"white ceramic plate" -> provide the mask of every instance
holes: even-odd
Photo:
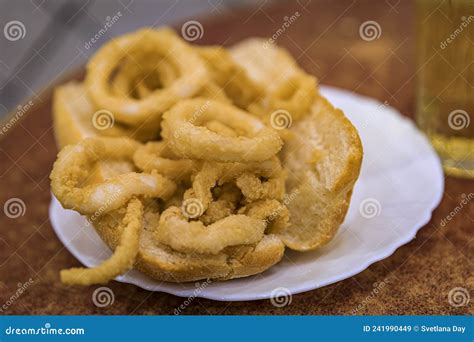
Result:
[[[199,283],[177,284],[156,281],[133,269],[116,281],[134,284],[147,290],[165,292],[184,297],[195,296],[224,301],[256,300],[273,297],[277,293],[285,292],[293,294],[311,290],[346,279],[362,271],[373,263],[389,256],[399,247],[413,239],[418,229],[429,221],[433,209],[438,205],[443,193],[444,179],[439,159],[425,138],[415,127],[411,121],[403,117],[394,109],[372,99],[334,88],[322,87],[321,92],[336,106],[343,110],[359,131],[364,149],[364,158],[360,176],[353,193],[350,209],[335,238],[326,246],[316,251],[304,253],[287,251],[283,260],[278,264],[260,275],[223,282],[214,282],[201,287]],[[56,234],[69,251],[84,265],[93,266],[108,257],[111,253],[92,228],[86,226],[86,220],[74,211],[66,210],[53,198],[50,207],[50,219]]]

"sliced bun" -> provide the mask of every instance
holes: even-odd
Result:
[[[93,121],[94,109],[92,105],[88,99],[82,84],[78,82],[70,82],[56,87],[53,98],[53,124],[55,139],[59,149],[71,144],[75,144],[86,138],[96,136],[102,132],[94,127]],[[101,181],[119,174],[132,171],[134,167],[132,164],[126,161],[109,161],[105,162],[101,161],[96,164],[93,169],[87,180],[87,184],[103,182]],[[116,128],[112,133],[116,135],[124,134],[121,130]]]
[[[218,255],[200,254],[184,254],[176,252],[165,246],[156,244],[152,235],[154,221],[145,220],[145,224],[140,236],[140,249],[135,264],[135,268],[155,279],[164,281],[179,282],[193,281],[201,279],[216,279],[223,280],[248,276],[260,273],[269,268],[281,260],[284,253],[284,245],[279,238],[274,235],[267,235],[256,245],[228,248]],[[113,251],[117,245],[121,233],[119,223],[124,215],[117,211],[102,216],[94,225],[98,234]]]
[[[344,218],[348,209],[354,184],[359,175],[362,159],[362,146],[356,130],[340,110],[335,109],[326,99],[319,95],[313,106],[311,114],[295,124],[291,129],[292,138],[287,141],[283,153],[283,164],[288,171],[287,190],[289,197],[287,205],[291,214],[290,225],[281,232],[279,236],[287,246],[293,249],[302,251],[315,249],[331,240]]]
[[[87,96],[85,89],[83,84],[78,82],[70,82],[56,87],[53,98],[53,123],[55,138],[58,145],[61,148],[69,144],[74,144],[85,138],[98,135],[109,136],[126,136],[141,141],[155,140],[159,135],[159,129],[152,125],[143,125],[138,128],[131,128],[116,122],[112,112],[95,108]]]
[[[334,108],[325,98],[318,94],[312,107],[311,114],[292,124],[282,152],[284,168],[288,170],[287,189],[287,205],[291,213],[290,226],[277,234],[289,248],[302,251],[315,249],[331,240],[344,218],[348,209],[354,184],[359,175],[363,154],[361,142],[355,128],[340,110]],[[236,62],[246,69],[252,78],[263,86],[279,84],[301,70],[287,52],[263,39],[248,39],[231,48],[231,52]]]
[[[92,120],[94,110],[92,105],[86,96],[85,92],[81,83],[75,82],[70,82],[56,87],[53,97],[53,124],[55,139],[59,149],[62,149],[65,145],[74,144],[85,138],[97,135],[98,131],[94,128]]]

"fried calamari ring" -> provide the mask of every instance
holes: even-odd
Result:
[[[164,244],[177,251],[185,253],[217,254],[228,246],[245,245],[256,243],[263,238],[264,232],[266,226],[264,221],[244,215],[230,215],[210,225],[206,226],[200,221],[188,221],[179,208],[175,207],[170,207],[163,212],[160,218],[160,223],[158,229],[154,231],[154,236],[157,242]]]
[[[172,195],[176,188],[175,183],[155,172],[150,174],[131,172],[115,176],[101,183],[81,186],[96,161],[107,159],[131,160],[139,144],[128,138],[100,138],[96,137],[83,140],[75,145],[69,145],[61,150],[51,172],[51,189],[64,208],[73,209],[82,214],[90,214],[98,212],[104,213],[122,207],[134,196],[158,197],[165,199]]]
[[[212,190],[216,185],[221,185],[233,180],[245,173],[250,173],[258,175],[262,177],[269,178],[276,177],[281,174],[282,170],[280,160],[276,157],[271,158],[273,159],[261,162],[237,163],[227,163],[205,162],[203,163],[201,168],[194,176],[192,185],[193,193],[188,195],[185,199],[192,198],[196,198],[199,202],[203,209],[202,212],[206,210],[213,199]]]
[[[197,162],[189,159],[178,159],[172,151],[168,147],[164,141],[158,142],[150,142],[138,148],[133,156],[134,163],[139,169],[145,172],[152,172],[154,170],[170,179],[177,181],[188,179],[190,179],[191,175],[195,170],[197,166]]]
[[[66,270],[61,270],[60,275],[61,280],[64,284],[73,285],[89,285],[106,283],[118,276],[123,274],[127,271],[132,268],[139,249],[139,235],[142,227],[143,213],[143,206],[139,199],[133,198],[128,203],[125,216],[122,223],[123,227],[119,243],[111,257],[99,265],[93,268],[73,268]]]
[[[205,60],[207,66],[211,73],[212,78],[224,91],[237,107],[245,109],[252,103],[262,97],[264,93],[262,88],[256,83],[249,78],[246,71],[234,61],[230,53],[225,48],[213,46],[211,47],[198,47],[196,48],[201,57]]]
[[[284,82],[272,92],[269,99],[269,104],[271,108],[275,110],[282,109],[288,111],[292,115],[295,120],[299,119],[308,114],[316,96],[317,90],[316,78],[302,72],[300,74],[290,77],[285,84]]]
[[[177,155],[185,158],[200,159],[223,162],[242,162],[267,160],[276,154],[282,147],[282,142],[277,132],[267,127],[260,121],[251,115],[233,106],[215,101],[203,99],[182,100],[164,114],[162,123],[163,135],[170,147]],[[213,120],[220,121],[242,135],[235,137],[222,136],[202,126],[207,122]]]
[[[231,103],[231,101],[227,96],[223,90],[223,89],[219,87],[219,86],[212,82],[205,84],[198,93],[196,93],[195,97],[200,97],[209,99],[222,102],[223,103]]]
[[[286,178],[284,172],[280,172],[280,174],[265,181],[263,181],[255,174],[247,172],[236,178],[236,185],[241,190],[246,202],[251,202],[263,199],[275,199],[282,200],[285,194],[285,182]]]
[[[143,98],[153,93],[153,91],[159,88],[166,88],[179,78],[179,74],[170,64],[163,61],[157,66],[155,66],[156,72],[147,73],[135,84],[134,88],[129,91],[131,94],[136,93],[138,98]],[[208,82],[201,87],[201,89],[192,97],[203,97],[227,103],[232,103],[226,95],[223,89],[213,82]]]
[[[236,137],[238,136],[236,132],[231,128],[227,126],[219,121],[215,120],[211,120],[206,123],[205,126],[207,128],[213,132],[214,132],[221,135],[229,137]]]
[[[139,124],[150,118],[159,118],[161,114],[182,99],[191,97],[196,94],[209,79],[208,72],[204,63],[197,53],[183,41],[170,29],[153,30],[149,29],[144,29],[137,32],[125,35],[106,44],[97,52],[87,65],[87,73],[85,82],[89,97],[98,108],[112,111],[117,121],[129,124]],[[110,82],[114,73],[123,61],[128,58],[136,58],[144,55],[152,55],[157,65],[163,61],[175,66],[180,76],[168,87],[155,90],[143,99],[115,96],[110,87]]]
[[[284,49],[271,44],[262,39],[250,39],[239,44],[230,50],[233,60],[241,67],[246,70],[252,81],[263,87],[265,92],[260,101],[255,101],[246,109],[250,112],[258,116],[267,124],[271,124],[270,118],[272,113],[279,110],[288,112],[291,116],[292,121],[296,121],[310,114],[312,105],[318,92],[317,85],[317,79],[308,74],[302,69],[298,65],[289,52]],[[276,125],[280,129],[283,127]]]
[[[114,96],[126,98],[127,97],[132,97],[131,84],[131,82],[126,73],[122,72],[117,72],[117,74],[114,78],[110,85],[110,91]]]
[[[111,92],[117,96],[135,98],[143,98],[147,96],[157,89],[162,88],[169,87],[173,82],[179,78],[179,74],[174,66],[170,63],[164,60],[157,62],[156,57],[152,54],[134,56],[134,59],[128,58],[123,61],[113,77],[110,81]]]
[[[153,93],[156,89],[169,87],[175,81],[179,78],[179,74],[175,67],[166,61],[161,61],[157,66],[155,58],[148,58],[139,62],[139,67],[136,60],[124,62],[113,78],[110,85],[111,91],[115,96],[126,97],[141,99],[146,97]],[[194,96],[207,98],[227,103],[231,102],[225,93],[223,89],[213,82],[207,82],[201,88]]]
[[[241,199],[242,195],[239,189],[235,185],[231,183],[227,183],[221,187],[217,188],[213,191],[217,199],[211,202],[203,215],[198,219],[206,225],[209,225],[235,213],[238,204]],[[191,198],[193,195],[193,189],[188,189],[189,193],[191,193]],[[189,196],[187,193],[185,196]]]
[[[259,200],[251,203],[245,207],[243,207],[237,212],[240,214],[244,214],[256,219],[263,220],[265,223],[269,233],[277,233],[285,228],[289,225],[290,215],[288,208],[283,204],[276,200],[271,199],[269,200]]]
[[[190,159],[179,159],[168,147],[165,141],[159,141],[157,142],[150,142],[138,148],[133,157],[135,165],[141,170],[145,172],[150,172],[154,170],[164,175],[168,178],[179,181],[189,179],[194,171],[195,173],[201,163]],[[233,130],[215,119],[206,123],[206,127],[212,131],[221,135],[234,137],[238,135]]]

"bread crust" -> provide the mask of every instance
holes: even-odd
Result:
[[[313,250],[327,243],[334,237],[348,210],[354,185],[359,175],[363,156],[362,144],[355,128],[340,110],[336,109],[322,96],[318,95],[312,109],[312,113],[297,123],[291,130],[293,137],[286,142],[283,154],[283,164],[288,171],[287,193],[298,193],[287,205],[291,214],[290,225],[278,234],[287,247],[301,251]]]
[[[90,103],[86,98],[85,93],[81,84],[77,82],[69,82],[69,83],[56,87],[53,96],[53,129],[56,142],[60,149],[69,144],[74,144],[87,137],[93,136],[97,135],[92,124],[92,115],[94,111]]]
[[[269,268],[281,260],[284,253],[284,245],[278,237],[272,234],[266,235],[257,245],[231,247],[216,255],[204,254],[197,254],[189,255],[176,252],[165,246],[155,243],[152,234],[153,227],[145,221],[145,223],[140,235],[140,246],[134,267],[140,271],[157,280],[175,282],[185,282],[205,279],[224,280],[248,276],[260,273]],[[94,224],[95,229],[103,241],[113,250],[117,246],[120,235],[120,224],[123,214],[120,210],[102,216]]]

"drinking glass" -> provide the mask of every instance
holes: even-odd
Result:
[[[416,88],[417,92],[416,115],[416,120],[419,126],[428,136],[441,158],[446,173],[455,176],[474,178],[474,61],[474,0],[417,0],[416,12],[417,28],[417,79]]]

